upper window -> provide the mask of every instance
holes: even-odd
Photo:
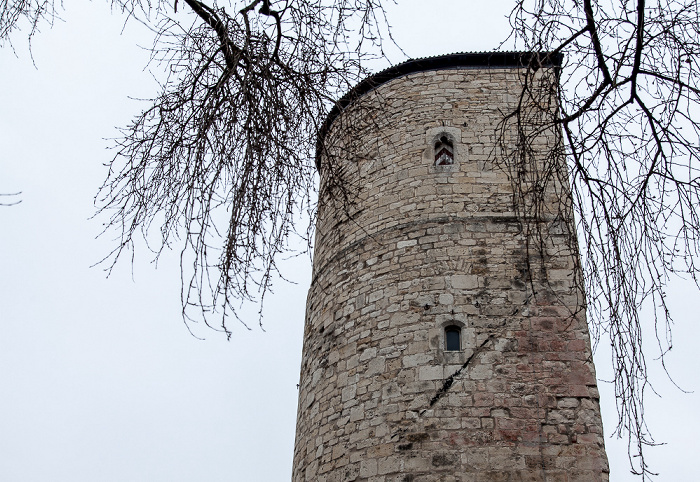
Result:
[[[446,135],[442,135],[435,143],[434,148],[434,153],[435,165],[438,166],[452,165],[454,162],[454,150],[453,145]]]
[[[461,329],[457,326],[452,325],[445,328],[445,351],[461,351]]]

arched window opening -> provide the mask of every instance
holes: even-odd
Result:
[[[438,166],[452,165],[454,162],[454,154],[453,145],[446,135],[442,135],[439,139],[435,144],[434,148],[435,158],[435,165]]]
[[[452,325],[445,328],[445,351],[461,351],[461,329],[457,326]]]

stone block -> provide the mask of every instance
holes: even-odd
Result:
[[[443,368],[440,364],[439,366],[423,366],[418,369],[418,379],[426,381],[431,380],[439,380],[443,379]]]
[[[452,288],[459,290],[471,290],[479,288],[478,276],[474,275],[453,275],[451,278],[451,282]]]

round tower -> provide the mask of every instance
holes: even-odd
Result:
[[[326,123],[319,149],[321,183],[312,282],[308,297],[300,384],[293,481],[607,481],[607,468],[594,367],[580,286],[573,281],[577,259],[568,216],[560,216],[569,190],[553,188],[541,197],[557,209],[537,211],[539,218],[526,221],[548,236],[534,249],[508,173],[498,156],[497,126],[520,99],[525,71],[523,53],[460,54],[410,61],[368,78],[340,102]],[[544,132],[540,144],[544,152],[557,144],[556,133]],[[549,62],[541,71],[554,71],[557,66]]]

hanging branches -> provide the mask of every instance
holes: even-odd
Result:
[[[176,238],[182,237],[183,315],[193,321],[192,308],[208,323],[210,313],[217,310],[222,329],[230,336],[226,323],[226,315],[235,315],[241,301],[262,298],[270,287],[279,256],[289,250],[288,239],[294,234],[306,236],[307,232],[296,229],[305,211],[312,218],[314,185],[313,157],[319,118],[323,119],[337,92],[354,84],[364,73],[360,63],[363,55],[338,39],[345,36],[345,22],[378,7],[370,1],[351,5],[347,2],[274,2],[255,0],[230,15],[222,8],[213,8],[195,0],[185,1],[202,21],[185,29],[171,18],[165,19],[155,53],[158,61],[167,62],[171,73],[160,97],[125,130],[101,194],[102,210],[113,212],[108,225],[122,229],[121,242],[110,258],[115,262],[124,248],[132,248],[134,235],[141,230],[146,238],[156,218],[161,237],[156,256]]]
[[[107,178],[96,199],[101,214],[109,215],[106,231],[118,233],[118,244],[106,260],[109,268],[143,236],[157,259],[166,247],[179,246],[181,251],[183,315],[188,322],[202,321],[231,335],[226,322],[229,315],[236,317],[242,301],[261,301],[276,276],[279,257],[294,251],[289,242],[295,235],[308,241],[309,223],[313,216],[315,185],[314,150],[319,124],[340,94],[366,74],[361,62],[368,57],[357,45],[367,38],[350,43],[349,28],[361,24],[373,41],[382,41],[378,31],[384,13],[375,1],[321,0],[300,2],[255,0],[246,4],[232,3],[235,13],[195,0],[184,1],[194,15],[173,16],[157,11],[157,40],[153,48],[153,62],[167,67],[169,74],[158,97],[123,130]],[[123,7],[132,13],[140,3]]]
[[[315,147],[320,124],[339,97],[369,73],[363,65],[366,60],[383,55],[381,44],[387,25],[381,0],[232,0],[221,4],[197,0],[145,2],[138,0],[112,0],[113,9],[153,30],[152,64],[167,72],[159,94],[121,133],[108,174],[95,200],[101,217],[107,217],[105,233],[117,234],[115,249],[104,259],[108,270],[143,237],[157,260],[166,248],[179,248],[181,255],[183,317],[189,322],[201,320],[231,336],[226,321],[230,315],[236,317],[243,301],[261,301],[277,273],[278,257],[295,252],[289,240],[297,236],[308,243],[315,202]],[[9,43],[14,30],[30,27],[30,39],[42,24],[51,24],[63,6],[50,0],[8,0],[0,4],[0,42]]]
[[[502,137],[501,152],[510,168],[517,192],[524,193],[562,181],[551,176],[552,169],[534,170],[537,135],[543,130],[556,129],[562,133],[562,143],[550,149],[544,166],[556,166],[566,159],[573,190],[573,205],[583,262],[582,271],[592,332],[597,343],[606,337],[611,347],[619,422],[614,433],[628,436],[631,469],[645,480],[652,474],[644,459],[644,447],[655,444],[644,421],[644,396],[649,384],[646,360],[655,342],[662,364],[665,354],[672,348],[671,313],[666,301],[666,286],[672,274],[685,275],[698,284],[700,169],[700,93],[698,56],[700,52],[700,19],[696,1],[613,1],[607,2],[551,0],[532,2],[520,1],[509,16],[515,38],[531,51],[547,51],[564,59],[557,79],[546,79],[534,64],[524,79],[523,95],[516,110],[504,119],[501,132],[514,125],[519,135],[516,143]],[[528,210],[542,209],[538,196],[528,196]],[[653,313],[653,327],[646,326],[641,314],[646,309]],[[556,115],[546,115],[554,101]]]

